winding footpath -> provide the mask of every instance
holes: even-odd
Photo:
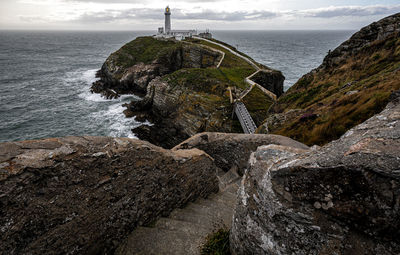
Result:
[[[238,100],[241,100],[256,86],[264,93],[268,96],[274,101],[276,101],[277,97],[274,93],[266,89],[259,84],[251,80],[251,78],[257,74],[258,72],[263,71],[255,62],[248,58],[244,56],[224,45],[204,38],[198,37],[194,37],[197,39],[205,41],[223,48],[227,50],[236,56],[241,58],[251,65],[256,69],[256,72],[245,78],[245,82],[249,84],[249,88],[242,93]],[[223,53],[223,56],[217,66],[217,68],[219,68],[225,56],[225,53]],[[215,50],[221,52],[220,50],[214,49]]]

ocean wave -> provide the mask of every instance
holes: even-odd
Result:
[[[79,85],[77,96],[84,100],[82,105],[94,109],[88,116],[89,126],[94,129],[103,130],[107,136],[116,137],[123,137],[138,138],[132,133],[131,129],[142,125],[152,125],[150,122],[144,122],[144,123],[136,121],[135,117],[131,118],[126,118],[123,112],[126,108],[122,106],[123,103],[127,103],[133,100],[140,100],[140,97],[133,95],[123,95],[117,99],[107,99],[98,94],[90,92],[90,88],[93,82],[97,80],[95,76],[97,69],[93,69],[89,70],[77,70],[73,72],[67,73],[65,80],[70,86],[77,85]]]
[[[143,125],[153,125],[147,121],[145,122],[140,122],[136,121],[135,117],[133,118],[126,118],[123,112],[125,108],[119,103],[117,103],[109,106],[107,109],[92,113],[91,116],[95,124],[99,126],[108,126],[108,135],[112,137],[121,137],[138,138],[132,133],[131,129]]]

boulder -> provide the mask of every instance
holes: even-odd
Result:
[[[314,147],[310,152],[285,146],[271,145],[259,147],[249,160],[249,170],[245,173],[239,192],[230,239],[232,254],[400,254],[400,185],[400,111],[399,92],[392,94],[392,100],[382,112],[348,131],[339,139],[323,147]]]
[[[252,152],[256,151],[258,146],[272,144],[287,146],[303,149],[309,149],[306,145],[300,143],[289,138],[277,135],[264,135],[242,134],[214,133],[210,132],[204,132],[196,135],[192,137],[173,148],[173,150],[191,149],[196,148],[205,152],[209,155],[214,158],[216,166],[225,171],[229,171],[232,167],[236,167],[240,175],[242,175],[247,165],[248,160]]]
[[[207,197],[210,193],[218,191],[217,169],[211,157],[198,149],[169,151],[140,140],[124,138],[89,137],[68,137],[31,141],[0,143],[0,254],[112,254],[115,247],[137,226],[149,224],[161,216],[167,216],[172,210],[200,197]]]

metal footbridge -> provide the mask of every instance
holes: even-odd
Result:
[[[234,111],[239,120],[240,123],[245,134],[251,134],[255,133],[257,127],[248,111],[243,102],[240,101],[236,101],[234,104]]]

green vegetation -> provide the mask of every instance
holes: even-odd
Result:
[[[168,56],[178,49],[182,47],[182,43],[170,40],[158,40],[152,37],[139,37],[134,40],[126,44],[120,49],[111,55],[111,57],[116,57],[118,62],[122,67],[127,68],[141,62],[147,64],[162,56]]]
[[[361,123],[382,110],[386,105],[391,92],[400,89],[400,38],[394,36],[384,41],[378,41],[365,47],[357,54],[348,58],[335,67],[323,69],[316,73],[305,75],[281,97],[273,108],[276,112],[286,111],[290,109],[303,109],[306,114],[313,114],[315,118],[308,119],[301,116],[274,129],[272,133],[288,136],[309,145],[322,145],[338,138],[351,128]]]
[[[231,132],[242,132],[240,125],[238,120],[231,121],[232,106],[229,101],[229,96],[227,92],[227,87],[235,87],[241,91],[245,91],[249,86],[244,79],[256,71],[250,64],[221,47],[205,41],[194,39],[187,39],[186,42],[203,45],[223,51],[225,56],[220,68],[199,68],[181,69],[171,74],[164,76],[163,80],[167,81],[175,90],[178,87],[187,88],[203,95],[202,98],[191,96],[191,100],[195,100],[194,104],[205,106],[206,105],[222,108],[225,114],[220,117],[230,122]],[[272,102],[261,90],[255,87],[245,98],[245,104],[257,124],[261,124],[263,119],[266,117],[267,111]],[[206,131],[218,131],[218,128],[213,129],[207,128]],[[212,123],[206,123],[210,127]],[[191,111],[192,109],[184,109]],[[207,94],[213,96],[206,96]]]
[[[229,101],[228,87],[235,87],[238,93],[247,89],[249,86],[244,79],[256,71],[254,67],[241,58],[224,48],[209,42],[192,38],[181,42],[174,40],[157,39],[152,37],[138,37],[133,41],[125,45],[116,52],[112,54],[107,62],[109,69],[115,71],[114,75],[117,79],[121,79],[127,69],[139,63],[150,64],[155,60],[168,66],[174,66],[173,60],[179,58],[182,53],[184,57],[191,58],[190,51],[192,47],[212,48],[224,52],[225,56],[219,69],[215,67],[215,56],[211,54],[203,54],[201,60],[201,66],[206,68],[183,68],[163,76],[162,79],[169,83],[170,94],[179,93],[178,101],[179,105],[176,110],[176,114],[183,114],[192,115],[193,119],[203,119],[204,123],[196,123],[197,126],[201,126],[203,131],[219,131],[223,130],[227,131],[238,132],[242,131],[238,120],[232,120],[232,115],[233,107]],[[260,89],[256,89],[247,95],[245,104],[249,106],[249,111],[255,118],[256,123],[261,123],[271,102]],[[218,42],[228,47],[245,56],[229,45],[222,42]],[[199,118],[198,114],[203,115],[209,115]],[[189,52],[186,57],[185,52]]]
[[[222,228],[211,234],[206,238],[206,242],[202,248],[201,250],[201,254],[204,255],[230,255],[229,242],[229,231],[224,229],[225,228]]]
[[[221,65],[221,67],[225,67],[230,68],[239,67],[243,68],[252,69],[255,73],[255,69],[251,65],[241,58],[233,54],[229,51],[219,46],[209,42],[192,38],[185,41],[190,42],[196,44],[204,45],[224,52],[225,53],[225,57]]]
[[[268,111],[269,107],[273,104],[273,101],[256,86],[251,90],[247,96],[243,98],[243,102],[245,105],[257,126],[261,125],[263,121],[268,115]]]

